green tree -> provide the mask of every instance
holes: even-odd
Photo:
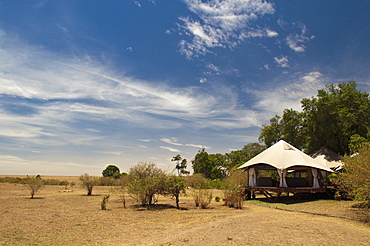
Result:
[[[180,194],[186,194],[186,192],[185,190],[187,185],[183,177],[179,176],[172,175],[167,177],[165,185],[165,191],[162,193],[165,195],[169,195],[175,198],[177,208],[180,208],[179,204],[179,200]]]
[[[260,142],[264,142],[267,146],[270,146],[276,143],[280,140],[281,140],[282,136],[281,124],[280,123],[281,117],[277,115],[274,116],[274,117],[270,119],[270,123],[266,125],[262,125],[262,128],[259,136],[259,140]]]
[[[212,179],[217,179],[221,178],[226,175],[225,174],[226,158],[221,154],[209,154],[205,151],[204,147],[198,151],[198,152],[192,161],[194,173],[196,174],[198,173],[203,174],[205,178]]]
[[[305,150],[309,155],[323,146],[333,151],[342,155],[350,153],[349,144],[353,135],[357,135],[364,138],[369,138],[370,118],[370,103],[369,94],[358,90],[356,82],[350,81],[347,83],[340,83],[336,85],[330,84],[323,89],[318,91],[317,97],[305,98],[301,100],[303,112],[298,112],[291,109],[284,110],[282,117],[278,116],[274,116],[270,121],[270,125],[263,125],[259,138],[259,140],[269,146],[281,139],[288,141],[297,147]]]
[[[350,154],[354,154],[358,152],[364,145],[370,144],[369,137],[367,139],[357,134],[351,136],[349,146]],[[368,136],[370,133],[370,130],[369,132]]]
[[[353,199],[364,203],[369,206],[370,204],[370,144],[364,144],[360,149],[356,155],[351,156],[345,156],[343,160],[344,165],[344,169],[337,176],[337,181],[342,189],[348,193]]]
[[[130,180],[128,186],[128,192],[136,201],[140,202],[143,206],[147,205],[151,205],[155,202],[153,197],[157,194],[162,194],[165,190],[165,183],[167,175],[163,170],[157,167],[152,163],[141,162],[130,168],[128,176]]]
[[[310,154],[323,146],[342,155],[349,153],[349,144],[351,136],[357,134],[362,137],[366,137],[370,126],[370,103],[369,94],[357,90],[357,84],[352,80],[347,83],[340,83],[336,85],[331,84],[326,86],[326,88],[318,91],[317,98],[305,99],[302,100],[302,105],[305,115],[304,133],[308,136],[306,143],[307,150]]]
[[[83,188],[85,188],[88,196],[92,195],[92,191],[94,186],[96,185],[98,181],[97,177],[89,175],[89,174],[86,173],[82,175],[81,174],[80,178],[79,178],[82,183]]]
[[[250,143],[246,145],[240,150],[235,150],[225,154],[227,166],[229,173],[233,170],[246,162],[266,149],[266,146],[258,143]]]
[[[178,176],[180,176],[184,174],[189,174],[190,172],[186,170],[187,166],[187,160],[182,158],[179,153],[178,155],[177,155],[170,160],[172,161],[176,161],[176,165],[175,169],[177,170],[178,174]]]
[[[211,177],[211,173],[212,165],[209,161],[208,157],[208,153],[205,150],[205,148],[201,148],[203,149],[200,149],[192,161],[192,166],[195,174],[198,173],[199,173],[203,174],[206,178],[210,178]]]
[[[103,177],[110,177],[119,178],[120,176],[120,170],[117,166],[113,165],[108,165],[102,172]]]

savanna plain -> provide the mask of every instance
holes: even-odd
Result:
[[[76,183],[73,187],[50,185],[45,186],[31,199],[26,186],[20,184],[0,183],[0,245],[370,245],[370,219],[369,210],[359,208],[356,202],[347,200],[337,201],[330,199],[295,200],[290,197],[283,197],[277,201],[268,201],[262,198],[244,202],[243,209],[235,209],[224,206],[222,201],[216,202],[214,198],[206,210],[195,207],[191,189],[187,189],[187,195],[180,198],[181,209],[175,209],[175,201],[168,197],[159,196],[157,204],[149,208],[142,207],[127,197],[125,209],[119,195],[111,187],[103,186],[94,187],[92,196],[88,196],[76,177],[48,177]],[[106,210],[101,210],[101,202],[105,195],[110,195]],[[214,190],[213,196],[223,197],[222,191]]]

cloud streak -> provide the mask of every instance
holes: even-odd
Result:
[[[184,0],[190,11],[196,15],[197,19],[186,17],[179,18],[182,22],[180,26],[181,33],[191,38],[181,40],[179,44],[180,48],[180,52],[188,58],[201,55],[212,52],[211,49],[217,47],[227,47],[231,48],[236,46],[241,42],[249,38],[262,37],[274,37],[279,36],[277,32],[266,27],[262,28],[258,27],[253,27],[252,23],[262,16],[274,14],[275,10],[272,4],[261,0],[252,0],[248,1],[242,0],[214,0],[205,2],[200,0]]]
[[[97,62],[90,57],[74,58],[63,56],[26,45],[16,39],[8,37],[3,31],[2,38],[3,45],[0,49],[0,93],[4,105],[24,103],[33,114],[29,115],[23,114],[17,115],[14,109],[0,111],[1,125],[3,130],[0,135],[12,138],[32,138],[36,142],[51,141],[53,145],[58,143],[63,144],[70,143],[77,144],[86,143],[90,140],[98,141],[111,120],[117,121],[123,124],[139,125],[143,127],[155,129],[177,129],[183,127],[219,129],[223,127],[227,129],[249,127],[259,123],[252,117],[243,117],[254,112],[237,107],[237,93],[226,87],[206,91],[198,87],[175,88],[167,85],[158,83],[153,84],[149,81],[143,81],[123,75],[117,76],[113,70]],[[89,127],[76,128],[74,122],[84,122]],[[85,132],[85,136],[76,133],[82,130]],[[217,70],[215,66],[210,67]]]

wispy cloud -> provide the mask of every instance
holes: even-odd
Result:
[[[278,57],[274,57],[274,61],[278,64],[278,66],[283,68],[287,68],[291,67],[289,65],[289,60],[287,56],[281,56],[280,58]]]
[[[151,139],[139,139],[139,141],[146,142],[154,141]]]
[[[117,122],[121,125],[137,125],[150,129],[175,129],[183,127],[219,129],[220,128],[241,128],[255,125],[256,121],[251,117],[247,119],[242,117],[253,112],[238,107],[237,93],[227,87],[204,90],[198,87],[176,88],[163,84],[140,80],[124,75],[117,75],[112,69],[94,61],[91,57],[72,58],[49,52],[24,44],[18,39],[9,37],[2,31],[1,37],[2,41],[0,61],[0,92],[3,104],[9,104],[7,100],[13,100],[18,106],[22,103],[28,106],[27,114],[16,112],[14,107],[5,112],[4,108],[0,111],[1,129],[0,135],[11,138],[31,138],[35,142],[41,143],[49,142],[53,145],[74,144],[88,144],[97,143],[102,137],[107,138],[111,133],[104,130],[112,127],[109,122]],[[217,72],[217,67],[210,63],[209,68]],[[73,123],[84,122],[85,126]]]
[[[297,24],[293,23],[294,25],[295,26],[300,29],[300,34],[291,34],[286,37],[286,42],[289,47],[296,52],[304,52],[306,49],[305,43],[314,38],[315,36],[308,37],[307,34],[307,27],[303,24],[301,23]]]
[[[190,10],[196,15],[198,19],[193,19],[189,17],[180,17],[181,23],[180,27],[184,34],[192,39],[188,40],[183,39],[179,44],[181,53],[190,58],[194,56],[203,55],[210,52],[213,47],[234,47],[244,40],[249,38],[260,37],[275,37],[279,34],[277,32],[268,28],[253,27],[251,23],[264,15],[273,14],[275,10],[272,4],[262,0],[252,0],[248,1],[242,0],[214,0],[205,2],[200,0],[184,0]]]
[[[185,146],[190,147],[199,148],[200,149],[205,148],[206,150],[210,150],[212,147],[204,145],[190,144],[185,144]]]
[[[265,88],[265,90],[245,90],[246,92],[254,95],[260,98],[259,99],[254,106],[254,108],[259,109],[261,119],[265,120],[271,117],[276,114],[280,115],[284,109],[291,108],[296,110],[300,110],[300,102],[302,98],[310,97],[317,94],[317,90],[323,88],[326,81],[321,73],[317,71],[314,71],[299,77],[293,77],[286,83],[278,85],[269,89]]]
[[[178,142],[177,138],[173,137],[171,138],[165,138],[159,139],[162,141],[166,143],[178,146],[182,146],[184,144],[178,143]]]
[[[167,150],[171,152],[174,152],[181,153],[181,151],[177,149],[171,147],[161,146],[159,147],[166,150]]]

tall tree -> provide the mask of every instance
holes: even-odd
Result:
[[[270,119],[270,123],[262,126],[262,129],[259,136],[259,140],[260,142],[264,142],[267,146],[270,146],[278,142],[282,137],[282,133],[280,121],[281,117],[277,115],[274,116],[274,117]]]
[[[258,143],[250,143],[246,145],[240,150],[235,150],[225,154],[226,159],[228,164],[227,169],[228,167],[229,172],[243,164],[261,152],[266,149],[266,146]]]
[[[177,155],[171,159],[171,161],[175,161],[176,162],[176,166],[175,169],[177,170],[178,174],[178,176],[180,176],[184,174],[189,174],[189,171],[186,170],[187,166],[187,160],[182,158],[179,153],[178,155]]]
[[[353,80],[346,83],[340,83],[336,85],[330,84],[323,89],[318,91],[317,97],[305,98],[301,100],[303,112],[298,112],[291,109],[285,109],[282,116],[274,116],[270,121],[270,125],[264,125],[259,136],[259,140],[269,146],[281,139],[283,139],[302,149],[305,149],[307,153],[312,153],[323,146],[342,155],[350,152],[349,145],[351,137],[356,134],[361,137],[367,138],[370,127],[370,101],[368,93],[357,90],[357,84]]]
[[[357,85],[355,81],[350,81],[347,83],[340,83],[336,85],[331,84],[326,86],[326,88],[318,91],[317,98],[305,99],[302,100],[302,105],[305,115],[305,134],[309,137],[306,141],[306,146],[309,153],[314,151],[323,146],[343,155],[350,152],[348,146],[352,135],[357,134],[362,137],[366,137],[370,126],[370,101],[368,93],[357,90]]]
[[[211,173],[212,165],[209,160],[208,158],[208,154],[205,150],[205,148],[201,148],[203,149],[200,149],[192,161],[192,165],[195,175],[196,173],[200,173],[202,174],[207,178],[211,178]]]

